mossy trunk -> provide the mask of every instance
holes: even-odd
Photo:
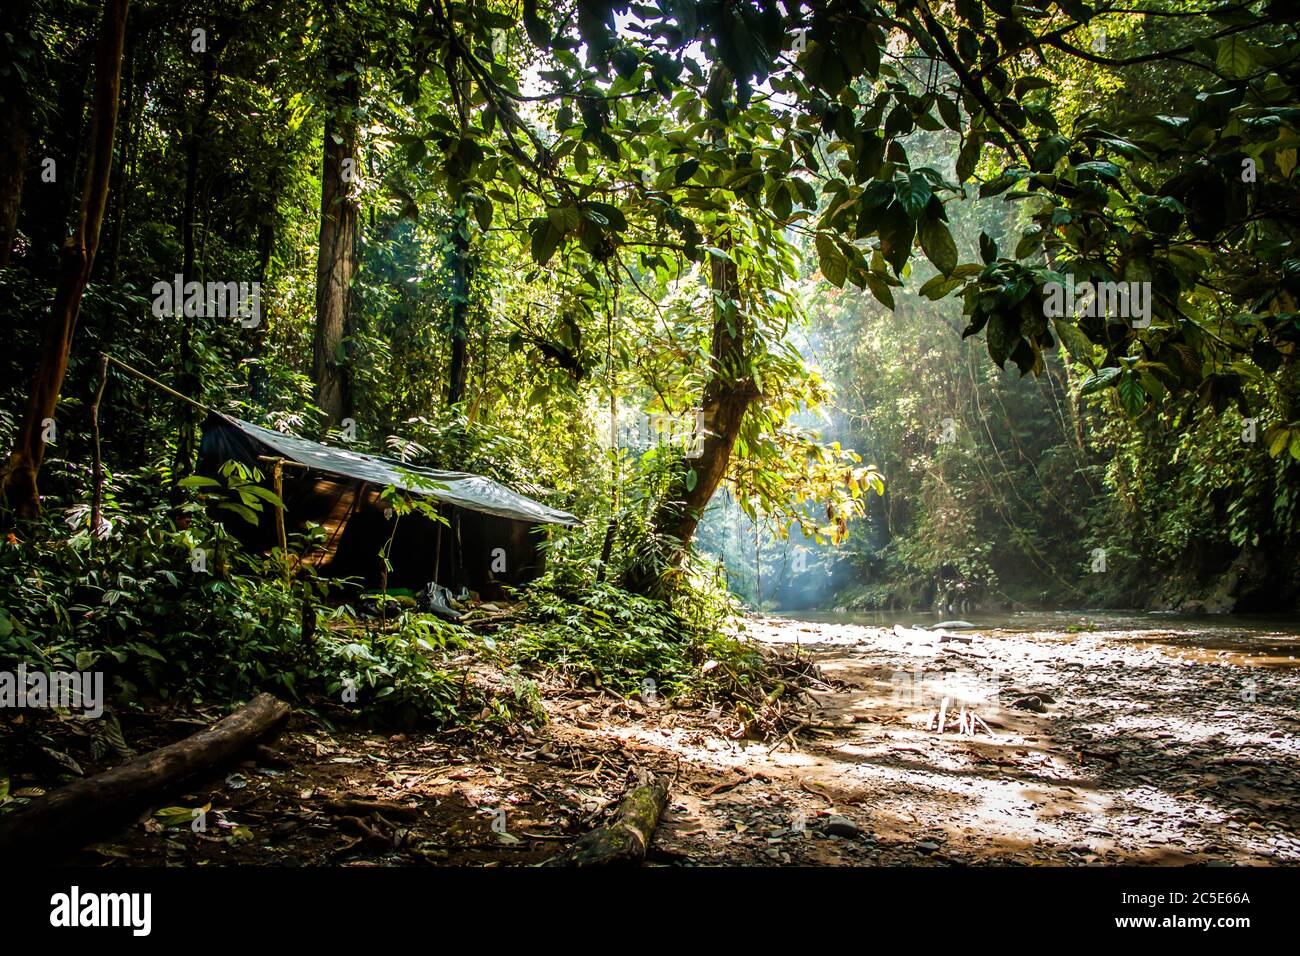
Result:
[[[657,507],[653,517],[654,530],[668,542],[670,552],[630,569],[623,583],[628,589],[644,594],[659,591],[665,576],[684,558],[705,509],[725,477],[733,450],[749,407],[759,395],[751,373],[748,348],[749,327],[740,302],[740,290],[736,264],[730,260],[711,255],[710,285],[716,296],[710,355],[711,373],[705,387],[699,424],[704,434],[696,437],[697,457],[686,458]],[[726,251],[732,246],[728,236],[718,239],[718,246]]]

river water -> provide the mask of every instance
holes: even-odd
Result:
[[[1213,660],[1269,668],[1293,668],[1300,662],[1300,616],[1210,615],[1188,616],[1157,612],[1068,610],[1030,611],[972,612],[959,618],[944,617],[936,613],[885,611],[878,612],[808,611],[789,612],[779,616],[816,623],[853,624],[874,627],[931,627],[942,621],[960,620],[974,625],[977,631],[1019,635],[1033,640],[1054,641],[1069,640],[1083,633],[1109,640],[1157,645],[1177,656],[1206,661]]]

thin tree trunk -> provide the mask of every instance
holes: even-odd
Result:
[[[275,223],[270,219],[265,219],[259,224],[258,241],[258,258],[257,281],[260,287],[264,287],[268,280],[271,263],[275,247]],[[273,176],[272,181],[273,192],[275,180]],[[263,326],[259,325],[259,329]]]
[[[26,189],[27,200],[21,212],[24,232],[30,240],[30,267],[41,276],[57,279],[60,270],[61,250],[67,239],[67,225],[75,212],[77,169],[83,130],[87,80],[94,58],[94,42],[82,39],[61,58],[62,72],[58,79],[57,108],[38,144],[39,161],[32,164]],[[47,169],[46,160],[54,164]]]
[[[29,134],[29,103],[25,85],[11,65],[7,75],[0,82],[0,127],[7,132],[0,139],[0,269],[8,265],[17,236],[18,218],[22,203],[23,182],[26,172]],[[26,34],[25,23],[15,29]]]
[[[108,354],[102,354],[100,360],[98,384],[91,410],[91,419],[93,450],[93,466],[92,475],[93,483],[90,528],[92,538],[100,535],[102,523],[103,482],[102,454],[100,437],[99,418],[100,407],[107,382],[108,364]]]
[[[22,211],[22,182],[27,173],[27,145],[31,132],[31,100],[27,92],[31,79],[24,82],[16,61],[8,61],[0,72],[0,127],[5,133],[0,139],[0,270],[7,266],[18,236],[18,213]],[[9,38],[9,48],[16,52],[36,47],[36,39],[30,34],[35,12],[35,4],[10,4],[11,10],[7,10],[0,19]]]
[[[96,56],[95,82],[86,165],[79,216],[71,235],[62,244],[55,296],[44,323],[38,363],[12,453],[0,482],[0,490],[21,516],[30,517],[39,513],[38,472],[44,456],[46,423],[52,421],[68,364],[80,306],[98,247],[110,183],[124,41],[129,0],[106,0]]]
[[[116,285],[122,234],[124,230],[125,200],[129,187],[129,154],[134,143],[135,91],[135,54],[136,44],[134,40],[128,45],[124,58],[122,133],[114,171],[112,191],[113,199],[113,214],[107,246],[107,258],[101,275],[106,277],[110,286]],[[111,342],[111,338],[106,336],[106,341]]]
[[[352,175],[356,167],[356,127],[353,119],[331,116],[326,121],[324,135],[320,232],[316,292],[317,321],[313,344],[314,378],[316,385],[316,403],[326,416],[326,428],[335,425],[351,413],[350,375],[345,352],[345,338],[350,330],[352,286],[356,271],[358,209],[351,195]],[[344,94],[345,103],[355,102],[355,79],[348,83],[353,92]]]
[[[114,287],[118,281],[122,241],[126,228],[125,220],[128,213],[129,202],[138,174],[141,132],[144,125],[141,119],[147,80],[141,80],[136,83],[137,91],[132,107],[132,117],[131,138],[123,155],[125,166],[122,173],[112,244],[110,266],[108,272],[108,284]]]
[[[196,116],[186,138],[186,174],[181,227],[183,252],[182,273],[184,283],[197,280],[195,230],[197,215],[201,159],[208,132],[210,114],[218,82],[218,54],[224,39],[214,36],[203,55],[203,92]],[[184,394],[197,396],[202,390],[194,342],[199,316],[181,316],[182,328],[180,344],[180,375],[177,388]],[[188,406],[181,409],[182,417],[173,472],[174,483],[192,474],[197,449],[198,413]]]
[[[451,266],[452,280],[449,312],[450,316],[449,328],[450,356],[448,375],[447,401],[449,406],[455,406],[464,399],[468,370],[468,321],[470,286],[472,281],[468,233],[469,229],[468,215],[463,208],[458,208],[451,220]]]
[[[484,402],[488,398],[489,384],[489,377],[490,331],[485,324],[481,338],[481,357],[480,362],[479,385],[475,397],[468,414],[469,422],[474,423],[478,421],[479,414]]]

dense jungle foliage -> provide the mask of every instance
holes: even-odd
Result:
[[[220,0],[216,3],[34,0],[6,12],[0,43],[0,309],[8,345],[0,359],[0,438],[8,452],[0,578],[0,656],[52,666],[109,667],[120,699],[278,694],[334,700],[346,685],[404,719],[530,719],[528,674],[547,668],[632,694],[651,679],[663,694],[709,696],[763,683],[762,663],[734,634],[738,598],[752,606],[973,607],[996,603],[1252,611],[1294,607],[1300,592],[1300,257],[1297,253],[1300,51],[1295,0],[1147,0],[1141,3],[872,0],[580,0],[542,7],[531,0]],[[265,555],[243,550],[216,516],[266,520],[278,503],[262,473],[193,482],[203,412],[118,365],[137,369],[197,403],[273,428],[426,466],[480,473],[585,519],[582,529],[550,531],[548,573],[521,594],[519,626],[489,647],[462,628],[404,606],[392,616],[354,583],[318,577],[299,559],[321,544],[308,533]],[[214,316],[199,297],[161,303],[172,283],[258,283],[255,311]],[[1063,284],[1124,283],[1131,311],[1053,305]],[[469,684],[464,651],[473,644],[515,682],[499,696]],[[97,498],[95,427],[104,475]]]

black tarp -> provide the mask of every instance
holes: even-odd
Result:
[[[501,596],[501,585],[518,585],[536,577],[545,565],[540,544],[547,524],[580,525],[578,518],[519,494],[492,479],[461,472],[433,471],[390,459],[340,449],[266,429],[213,412],[205,422],[200,453],[200,473],[215,478],[226,461],[235,460],[269,475],[270,465],[260,457],[279,458],[305,466],[284,469],[282,486],[287,531],[303,532],[311,522],[325,527],[328,542],[324,552],[313,559],[322,573],[334,577],[356,577],[372,588],[382,581],[382,549],[392,540],[387,586],[417,589],[432,581],[457,592],[464,586],[486,598]],[[414,512],[397,519],[379,495],[389,485],[433,500],[446,525]],[[234,515],[225,524],[246,546],[263,551],[275,543],[274,523],[268,509],[256,529]]]

